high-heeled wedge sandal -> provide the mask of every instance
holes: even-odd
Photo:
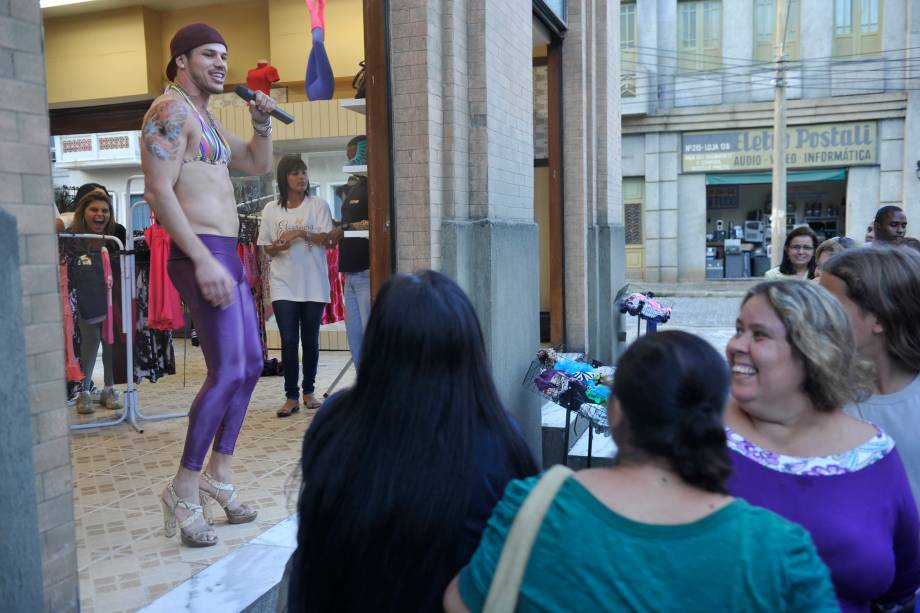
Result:
[[[216,490],[213,494],[200,486],[199,490],[204,516],[209,524],[213,524],[213,518],[209,506],[209,498],[218,503],[223,509],[226,515],[228,523],[235,524],[249,523],[255,520],[258,514],[257,510],[241,503],[236,509],[231,508],[231,504],[237,500],[236,489],[232,484],[225,483],[218,481],[205,471],[201,473],[201,478],[208,484]],[[226,493],[225,497],[222,493]]]
[[[202,507],[179,497],[172,481],[164,491],[160,499],[164,517],[164,531],[167,537],[172,538],[176,533],[178,528],[181,542],[191,547],[206,547],[214,545],[218,542],[217,536],[210,527],[192,532],[187,529],[199,519],[204,517]],[[179,522],[174,511],[180,507],[191,514]]]

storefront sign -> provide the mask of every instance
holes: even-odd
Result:
[[[786,131],[785,155],[787,168],[799,168],[840,167],[877,164],[877,126],[875,122],[857,122],[788,127]],[[685,133],[682,137],[682,172],[737,171],[771,169],[773,162],[773,130],[769,128],[756,129]]]

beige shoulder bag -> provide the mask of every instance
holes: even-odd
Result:
[[[514,519],[503,547],[490,587],[483,613],[511,613],[515,610],[523,577],[535,540],[549,507],[563,484],[574,472],[563,465],[555,465],[545,473],[527,497]]]

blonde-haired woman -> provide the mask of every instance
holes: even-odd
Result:
[[[829,261],[820,283],[841,302],[850,320],[857,352],[875,366],[873,396],[847,408],[848,413],[878,424],[891,434],[899,448],[916,500],[920,501],[920,253],[901,247],[881,246],[856,250],[836,256]]]
[[[846,250],[855,248],[856,244],[854,240],[847,237],[837,236],[822,242],[815,251],[815,268],[813,281],[817,282],[821,275],[823,270],[823,265],[832,257],[836,254]]]
[[[808,529],[822,558],[829,568],[843,613],[868,612],[871,606],[898,607],[911,604],[920,582],[920,524],[903,466],[892,438],[874,425],[846,416],[841,407],[857,400],[871,383],[871,369],[856,356],[847,315],[834,297],[816,284],[794,280],[762,283],[751,289],[743,300],[734,335],[725,349],[732,372],[731,399],[725,416],[735,472],[729,482],[730,493],[786,517]]]

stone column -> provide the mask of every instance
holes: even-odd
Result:
[[[397,216],[397,255],[400,271],[433,266],[454,277],[470,296],[480,319],[495,381],[506,407],[515,415],[536,457],[540,457],[541,423],[536,397],[522,389],[521,380],[539,343],[539,275],[538,230],[533,217],[533,140],[531,3],[524,0],[396,0],[391,3],[394,89],[393,109]]]
[[[678,177],[678,196],[680,203],[677,222],[679,228],[678,241],[678,276],[681,281],[688,280],[692,281],[705,279],[706,217],[706,187],[704,174],[683,174]]]
[[[619,85],[619,9],[617,4],[594,0],[578,0],[568,4],[568,29],[563,45],[565,281],[566,348],[572,351],[583,351],[604,362],[613,362],[619,350],[618,337],[621,319],[616,312],[615,294],[625,281],[625,253],[621,183],[621,143]]]
[[[880,184],[880,171],[878,166],[861,166],[849,168],[846,197],[847,204],[846,219],[846,236],[850,237],[862,242],[868,224],[873,220],[878,207]]]
[[[6,304],[0,307],[5,364],[0,370],[0,407],[17,413],[3,420],[4,440],[0,444],[5,459],[25,442],[27,449],[16,456],[19,465],[9,466],[10,461],[0,459],[0,465],[21,474],[31,464],[31,483],[2,480],[0,497],[15,496],[18,500],[3,499],[0,508],[4,544],[14,547],[15,561],[3,568],[3,610],[70,612],[78,610],[77,564],[74,537],[70,444],[65,396],[63,335],[58,279],[58,256],[50,173],[49,135],[40,7],[33,1],[0,2],[0,88],[4,93],[0,102],[0,207],[17,221],[18,253],[0,255],[6,265],[17,256],[22,290],[20,310]],[[6,592],[18,581],[22,601]],[[14,249],[11,239],[5,236],[0,241],[3,250]],[[3,291],[13,291],[13,281],[3,281]],[[23,429],[20,420],[27,414],[32,422]],[[40,543],[34,544],[36,520]],[[39,607],[30,605],[36,597],[40,599]],[[16,341],[24,336],[24,346]]]

